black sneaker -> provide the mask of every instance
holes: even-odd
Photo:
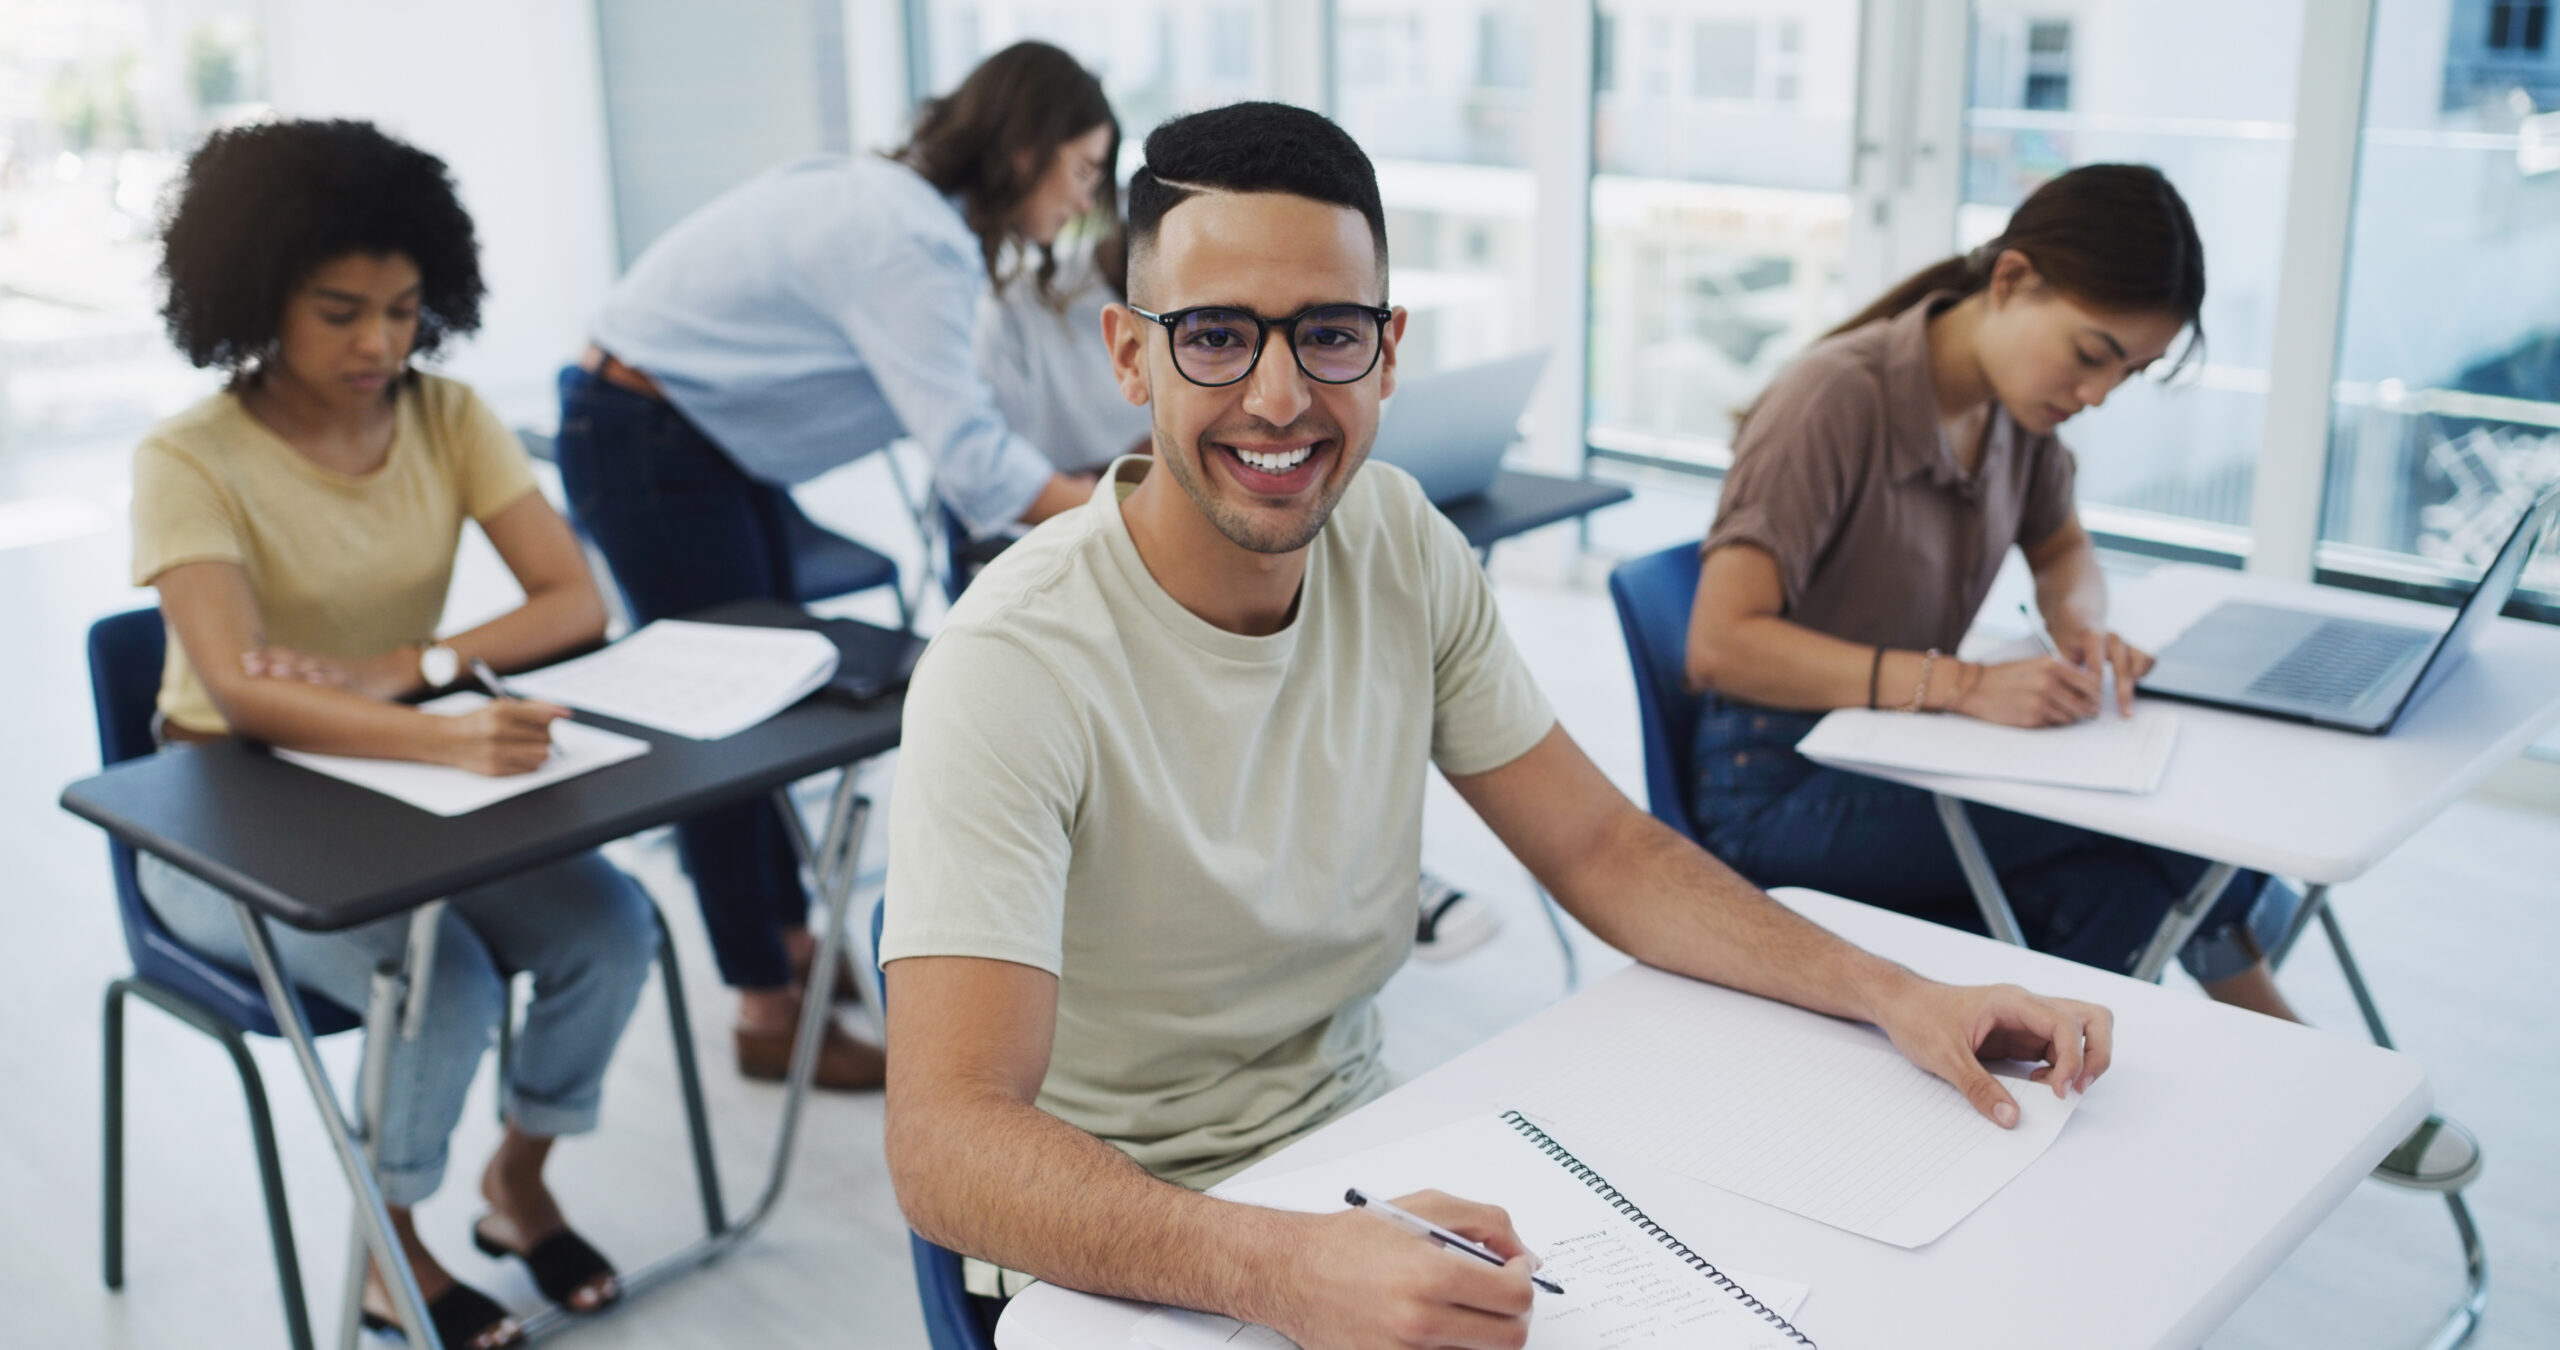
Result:
[[[1500,918],[1490,904],[1426,873],[1419,876],[1417,933],[1414,954],[1417,959],[1433,963],[1449,961],[1481,947],[1501,930]]]

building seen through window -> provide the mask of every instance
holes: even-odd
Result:
[[[2425,585],[2476,577],[2535,495],[2560,479],[2560,53],[2551,52],[2544,4],[2443,4],[2378,0],[2332,416],[2322,566]],[[2526,575],[2540,605],[2560,606],[2560,565],[2549,546]]]
[[[1607,0],[1598,10],[1593,155],[1588,439],[1596,446],[1720,462],[1734,417],[1785,363],[1846,311],[1839,281],[1846,232],[1861,7],[1853,0],[1815,0],[1781,7],[1745,0]]]

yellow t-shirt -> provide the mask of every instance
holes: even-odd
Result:
[[[136,451],[133,478],[134,584],[147,587],[172,566],[195,561],[235,562],[245,570],[261,617],[263,641],[326,656],[359,659],[432,638],[443,611],[464,518],[485,522],[536,487],[522,446],[467,385],[421,372],[398,387],[392,447],[381,466],[356,477],[317,466],[253,418],[229,391],[209,398],[153,427]],[[221,735],[228,727],[172,632],[157,706],[170,721],[191,731]]]

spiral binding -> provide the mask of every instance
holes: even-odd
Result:
[[[1691,1267],[1699,1271],[1787,1337],[1810,1350],[1819,1350],[1815,1343],[1793,1325],[1648,1216],[1640,1207],[1546,1132],[1516,1110],[1506,1110],[1501,1118],[1536,1148],[1564,1168],[1638,1228]]]

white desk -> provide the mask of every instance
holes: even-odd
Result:
[[[2373,737],[2160,699],[2154,706],[2174,709],[2181,722],[2174,758],[2158,792],[2137,795],[1842,765],[1940,793],[2322,885],[2352,881],[2560,720],[2560,627],[2502,619],[2482,636],[2470,655],[2387,736]],[[2183,565],[2162,568],[2116,591],[2110,622],[2134,645],[2157,652],[2196,619],[2226,599],[2251,600],[2441,629],[2452,615],[2441,606],[2255,577],[2230,570]]]
[[[2431,1095],[2420,1068],[2408,1058],[1926,922],[1814,893],[1788,890],[1779,897],[1831,930],[1937,978],[1972,983],[2005,981],[2106,1003],[2118,1014],[2118,1058],[2044,1157],[1941,1240],[1913,1251],[1870,1240],[1584,1145],[1575,1149],[1660,1221],[1721,1266],[1810,1283],[1813,1291],[1796,1324],[1828,1350],[1868,1347],[2002,1347],[2193,1350],[2424,1115]],[[1639,982],[1678,978],[1638,966],[1603,980],[1268,1160],[1245,1176],[1281,1174],[1504,1106],[1544,1065],[1568,1058]],[[1043,1285],[1015,1299],[997,1330],[1000,1350],[1123,1350],[1139,1308]],[[1629,1036],[1714,1035],[1714,1028],[1628,1027]]]
[[[2159,791],[2138,795],[1921,773],[1859,765],[1837,765],[1938,793],[1943,817],[1992,931],[2014,936],[2014,919],[1957,801],[1977,802],[2208,858],[2220,864],[2164,921],[2136,974],[2154,979],[2208,910],[2234,867],[2299,878],[2310,886],[2292,931],[2271,955],[2279,962],[2308,923],[2320,921],[2376,1042],[2389,1047],[2390,1036],[2326,897],[2328,887],[2359,876],[2560,720],[2560,627],[2501,619],[2480,637],[2470,654],[2386,736],[2369,736],[2165,700],[2181,720],[2177,747]],[[2443,607],[2196,566],[2164,567],[2119,590],[2112,604],[2111,624],[2135,645],[2155,652],[2223,600],[2250,600],[2441,629],[2453,615]],[[2459,1192],[2446,1197],[2466,1258],[2466,1293],[2430,1345],[2457,1346],[2475,1326],[2486,1300],[2485,1255]]]

